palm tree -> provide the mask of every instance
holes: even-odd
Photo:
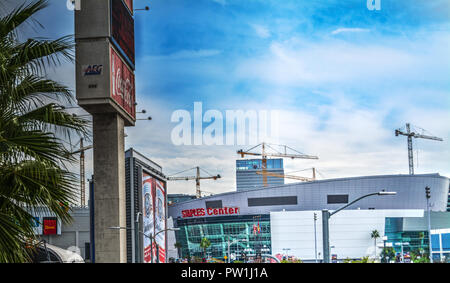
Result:
[[[200,243],[200,248],[202,248],[204,252],[204,256],[206,259],[206,252],[207,248],[211,245],[211,243],[209,239],[205,237],[204,239],[203,237]]]
[[[376,244],[377,238],[381,237],[380,236],[379,232],[377,230],[373,230],[371,233],[371,238],[374,239],[374,249],[375,259],[377,256],[376,248],[377,248]]]
[[[73,60],[72,50],[74,45],[72,37],[67,36],[54,40],[35,39],[31,38],[21,43],[18,28],[28,23],[36,23],[32,16],[47,6],[47,0],[34,0],[30,3],[20,5],[8,14],[0,16],[0,262],[24,262],[30,259],[28,250],[23,243],[35,240],[36,236],[33,231],[31,210],[42,206],[54,213],[65,223],[71,220],[69,213],[62,204],[73,204],[76,190],[77,176],[67,170],[67,165],[76,160],[63,145],[63,139],[75,134],[86,136],[88,121],[68,113],[62,105],[74,102],[71,91],[66,87],[46,77],[46,68],[59,65],[62,59]]]
[[[420,240],[420,246],[419,250],[422,250],[424,238],[425,236],[424,232],[419,232],[418,236]]]
[[[174,245],[175,248],[177,249],[178,257],[181,257],[181,253],[182,245],[180,242],[175,242]]]

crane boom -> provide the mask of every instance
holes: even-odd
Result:
[[[283,153],[278,154],[266,153],[265,156],[268,157],[275,157],[290,158],[295,159],[293,158],[310,159],[320,159],[316,156],[314,156],[302,154],[281,154]],[[237,153],[244,157],[244,155],[262,156],[262,154],[260,153],[244,152],[246,151],[239,150]]]
[[[286,145],[282,145],[284,148],[284,152],[279,152],[273,149],[270,144],[263,143],[257,145],[246,151],[242,150],[242,149],[237,151],[237,154],[241,155],[243,159],[245,155],[262,156],[262,172],[261,172],[263,179],[263,186],[267,188],[267,178],[268,174],[267,169],[267,157],[275,157],[288,158],[295,159],[293,158],[308,159],[319,159],[317,156],[307,155],[296,151]],[[261,145],[261,153],[257,152],[250,152],[257,147]],[[266,152],[266,146],[276,151],[276,153]],[[288,148],[298,153],[292,154],[286,152]]]
[[[80,148],[77,150],[70,153],[72,154],[76,154],[80,153],[80,195],[81,199],[80,202],[81,206],[85,206],[85,151],[93,148],[93,145],[84,146],[84,139],[80,137]]]
[[[419,138],[432,140],[439,141],[443,141],[443,139],[441,138],[436,137],[432,136],[423,135],[419,134],[414,134],[413,138],[414,137],[415,138]]]
[[[395,136],[397,136],[402,135],[407,137],[408,152],[409,168],[409,173],[410,175],[414,175],[414,166],[413,151],[412,138],[419,138],[438,141],[443,141],[443,139],[438,137],[426,135],[419,134],[417,133],[411,132],[410,125],[409,123],[406,123],[406,132],[403,131],[399,129],[395,130]]]
[[[216,180],[222,177],[220,176],[222,175],[218,174],[213,176],[209,176],[205,177],[200,176],[200,167],[196,166],[198,167],[195,167],[196,171],[196,175],[194,176],[183,176],[177,177],[171,176],[167,177],[168,182],[169,181],[190,180],[195,180],[196,182],[196,196],[197,198],[201,198],[200,181],[200,180],[211,179]]]
[[[198,178],[195,176],[185,176],[183,177],[167,177],[167,180],[173,181],[184,180],[194,180]],[[203,179],[213,179],[215,180],[221,177],[216,176],[213,176],[211,177],[199,177],[198,179],[202,180]]]
[[[266,174],[267,176],[283,178],[294,179],[302,181],[314,181],[314,179],[312,178],[298,176],[292,175],[283,174],[279,174],[271,172],[266,172]],[[259,175],[261,175],[263,174],[262,171],[256,171],[255,173]]]

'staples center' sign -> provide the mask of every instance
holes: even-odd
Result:
[[[120,57],[111,46],[111,60],[110,58],[111,66],[110,70],[111,72],[111,97],[129,114],[135,119],[135,78],[133,72],[129,68],[126,63],[124,63]]]
[[[199,217],[207,215],[211,216],[226,215],[235,215],[240,213],[239,208],[237,207],[225,207],[221,208],[208,208],[205,210],[204,208],[200,208],[184,210],[182,212],[182,216],[183,218],[194,217]]]

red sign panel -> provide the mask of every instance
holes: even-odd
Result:
[[[135,50],[134,27],[134,19],[122,1],[123,0],[112,0],[111,9],[112,9],[111,16],[111,34],[113,41],[124,53],[129,60],[132,65],[136,64],[135,63]],[[132,1],[128,0],[126,5],[132,5]]]
[[[182,212],[182,216],[183,218],[194,217],[199,217],[207,215],[211,216],[226,215],[235,215],[240,213],[239,208],[237,207],[225,207],[221,208],[208,208],[205,210],[204,208],[200,208],[184,210]]]
[[[128,66],[121,58],[111,46],[110,51],[110,62],[111,66],[110,70],[111,86],[111,97],[129,114],[135,119],[135,77],[133,72]]]
[[[43,235],[56,235],[57,233],[57,219],[55,218],[44,218],[43,221]]]

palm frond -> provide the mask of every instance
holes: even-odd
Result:
[[[7,69],[10,73],[19,70],[28,74],[28,70],[36,74],[44,74],[47,66],[57,66],[61,64],[61,58],[71,62],[74,58],[72,50],[74,47],[73,36],[69,35],[55,40],[29,39],[25,42],[17,45],[11,51],[13,55],[10,60]]]
[[[15,8],[14,10],[4,17],[0,19],[0,38],[4,38],[13,33],[14,33],[19,26],[28,20],[29,20],[32,15],[48,6],[47,1],[43,0],[39,0],[31,2],[27,5],[24,3]]]
[[[65,137],[70,136],[70,130],[75,131],[82,134],[87,135],[87,128],[89,124],[89,121],[80,117],[71,115],[64,110],[64,108],[53,103],[41,107],[33,110],[18,117],[18,123],[25,124],[25,128],[32,130],[40,129],[43,131],[51,131],[55,133],[61,132]]]
[[[52,101],[56,101],[64,103],[72,103],[74,100],[72,93],[67,87],[54,81],[42,78],[31,74],[26,76],[17,84],[13,81],[8,84],[4,83],[0,89],[0,93],[5,93],[5,95],[0,95],[0,107],[5,110],[9,109],[24,113],[29,111],[35,108],[40,107]]]

